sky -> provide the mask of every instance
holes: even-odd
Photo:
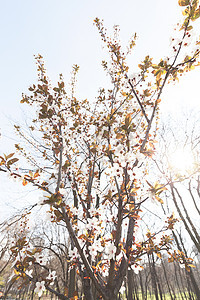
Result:
[[[138,36],[137,46],[134,51],[132,71],[134,72],[134,67],[148,54],[152,57],[159,58],[168,55],[170,37],[173,32],[173,27],[182,16],[181,9],[178,5],[176,0],[145,0],[141,1],[135,0],[83,0],[76,0],[72,1],[66,0],[2,0],[0,14],[0,35],[1,39],[0,56],[0,102],[1,106],[0,113],[0,128],[1,132],[0,147],[0,152],[12,152],[16,137],[13,132],[13,122],[23,122],[26,117],[26,107],[19,103],[22,92],[26,92],[31,84],[35,82],[37,73],[33,55],[41,54],[44,58],[49,76],[55,83],[61,72],[68,83],[73,64],[78,64],[80,68],[77,87],[80,96],[93,99],[97,94],[98,89],[105,84],[106,77],[101,66],[101,61],[107,56],[96,28],[93,24],[93,20],[97,17],[104,20],[105,26],[111,34],[113,25],[119,25],[121,29],[121,36],[122,42],[125,46],[131,36],[136,32]],[[172,86],[164,93],[161,108],[162,115],[169,114],[176,115],[181,110],[181,106],[190,108],[195,107],[200,108],[199,90],[200,74],[199,69],[182,79],[178,86]],[[12,197],[17,194],[18,201],[21,201],[21,191],[13,184],[10,191],[13,195],[7,193],[8,188],[3,179],[0,183],[1,187],[0,202],[0,208],[4,211],[3,202],[12,203]],[[200,33],[200,25],[198,21],[199,31]]]
[[[8,119],[13,119],[16,114],[18,119],[21,111],[19,102],[22,92],[26,92],[29,85],[36,81],[36,68],[33,56],[39,53],[44,57],[49,76],[53,80],[57,80],[58,74],[62,73],[68,82],[72,65],[76,64],[80,65],[80,70],[78,87],[81,94],[85,97],[96,97],[98,88],[104,84],[105,76],[101,67],[101,61],[105,56],[102,46],[101,40],[93,23],[95,16],[103,20],[110,33],[114,24],[120,25],[122,40],[124,45],[136,31],[139,37],[134,55],[134,59],[136,64],[148,54],[154,57],[161,57],[166,55],[173,26],[181,16],[181,10],[176,0],[146,0],[142,2],[134,0],[117,1],[109,0],[86,0],[82,1],[54,0],[24,0],[12,1],[2,1],[0,16],[1,39],[0,60],[1,70],[0,74],[1,100],[1,120],[7,123],[2,114]],[[195,87],[194,82],[195,74],[191,80],[190,93]]]

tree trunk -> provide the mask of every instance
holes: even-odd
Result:
[[[69,286],[69,290],[68,297],[71,298],[74,296],[75,288],[75,282],[76,284],[75,280],[75,276],[76,272],[75,271],[75,267],[72,267],[74,268],[70,270]]]
[[[133,281],[132,274],[132,270],[128,270],[128,300],[133,300],[133,295],[132,297],[133,293]]]
[[[83,285],[84,299],[87,300],[94,300],[92,292],[91,283],[90,277],[89,279],[87,272],[85,271],[87,270],[84,270],[83,275]]]

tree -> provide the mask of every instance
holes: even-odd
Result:
[[[168,189],[163,197],[164,202],[163,209],[165,213],[169,213],[169,206],[171,211],[173,206],[181,221],[178,228],[173,231],[173,237],[178,249],[186,254],[192,250],[192,244],[197,253],[200,251],[200,237],[198,233],[199,229],[199,207],[199,157],[199,112],[194,111],[183,116],[184,120],[184,125],[178,130],[173,123],[168,121],[167,126],[164,123],[160,131],[160,150],[157,158],[154,159],[160,173],[159,175],[162,179],[163,184],[168,187]],[[198,287],[198,280],[194,275],[193,269],[188,267],[188,274],[185,275],[190,280],[197,299],[200,299],[200,291]],[[187,243],[185,246],[184,239],[185,235],[187,238]]]
[[[168,198],[172,200],[174,206],[179,215],[188,234],[197,251],[200,252],[200,237],[198,233],[198,218],[200,213],[199,208],[199,152],[199,145],[200,141],[199,136],[199,126],[198,122],[200,114],[195,112],[183,117],[185,121],[185,125],[175,132],[175,128],[172,122],[166,125],[164,125],[160,132],[160,149],[159,153],[160,157],[155,160],[156,163],[159,168],[160,176],[162,176],[164,185],[169,187],[167,194]],[[191,206],[194,209],[190,210]]]
[[[160,59],[158,63],[148,56],[138,65],[140,71],[132,77],[126,59],[136,45],[136,34],[129,44],[127,54],[123,51],[118,38],[118,27],[114,26],[114,38],[108,37],[103,24],[97,17],[94,22],[110,55],[111,63],[103,61],[103,67],[110,77],[112,86],[109,90],[101,89],[95,101],[77,99],[75,94],[76,78],[79,67],[74,64],[72,74],[71,91],[67,93],[62,74],[57,85],[53,88],[47,76],[41,54],[36,57],[38,69],[38,84],[33,84],[29,89],[29,95],[24,94],[21,103],[25,103],[36,108],[36,114],[29,128],[32,134],[28,135],[20,126],[15,126],[17,133],[31,146],[31,150],[16,143],[16,151],[25,157],[30,165],[28,172],[14,166],[18,159],[14,152],[0,157],[1,171],[9,173],[13,178],[21,180],[24,186],[28,184],[35,186],[44,194],[42,200],[34,205],[48,206],[52,222],[64,228],[68,233],[71,243],[67,254],[71,264],[82,282],[85,299],[105,299],[117,299],[119,291],[129,268],[139,268],[141,257],[146,255],[154,257],[153,252],[160,258],[162,250],[166,250],[173,259],[183,262],[186,267],[191,261],[182,253],[176,252],[172,253],[172,239],[164,230],[173,229],[175,219],[171,215],[158,232],[147,232],[145,240],[137,242],[135,230],[140,217],[141,205],[151,197],[162,203],[160,194],[165,189],[161,183],[151,184],[145,178],[149,172],[148,163],[154,155],[161,97],[163,90],[168,83],[176,81],[184,73],[199,65],[199,41],[194,42],[194,49],[188,49],[188,55],[182,55],[182,50],[187,48],[191,39],[192,22],[199,17],[198,1],[179,0],[179,5],[184,7],[184,22],[178,25],[180,40],[172,39],[172,57]],[[62,299],[68,299],[67,286],[60,290],[55,283],[56,276],[49,267],[40,248],[29,247],[29,237],[25,234],[10,248],[15,258],[15,274],[12,280],[20,278],[27,284],[31,281],[40,297],[45,289]],[[160,241],[156,242],[155,236],[162,233]],[[70,281],[74,280],[75,273],[72,272]],[[77,289],[73,297],[78,297]]]

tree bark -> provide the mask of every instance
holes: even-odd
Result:
[[[84,269],[83,276],[83,285],[84,299],[87,300],[94,300],[92,292],[91,283],[90,277],[89,279],[86,269],[85,271]]]

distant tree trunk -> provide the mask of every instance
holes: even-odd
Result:
[[[175,263],[174,264],[175,277],[177,284],[178,290],[181,296],[181,299],[184,300],[183,294],[184,292],[184,294],[186,297],[184,289],[183,292],[181,288],[180,285],[178,278],[177,271],[177,267]]]
[[[144,290],[142,278],[141,272],[139,272],[139,277],[140,285],[142,296],[142,300],[145,300]]]
[[[170,185],[172,196],[173,201],[180,217],[183,222],[184,225],[190,237],[197,249],[200,254],[200,237],[197,232],[197,231],[192,222],[190,218],[184,205],[181,197],[177,190],[174,186],[172,182]],[[189,222],[192,228],[193,232],[191,231],[185,218],[183,215],[181,210],[179,206],[177,201],[175,192],[176,192],[184,208],[184,211],[186,211],[186,215]]]
[[[189,182],[189,187],[188,189],[190,193],[192,199],[195,207],[199,215],[200,215],[200,211],[195,199],[195,198],[192,192],[191,183],[191,179]],[[198,176],[198,180],[197,191],[199,198],[200,196],[200,191],[199,193],[200,183],[200,176]]]
[[[151,255],[148,255],[149,265],[150,269],[151,277],[152,286],[153,290],[156,300],[159,300],[157,285],[156,281],[155,272],[155,266],[153,260],[151,263],[150,256]]]
[[[196,299],[199,300],[200,300],[200,290],[197,283],[192,270],[190,267],[190,272],[187,272],[186,270],[186,275],[187,279],[189,277],[193,287],[193,291],[194,291],[196,295]],[[179,234],[179,238],[183,249],[187,257],[187,251],[184,245],[184,244],[181,234]],[[190,288],[190,284],[189,283],[188,288]],[[179,242],[178,245],[179,243],[179,248],[181,249]]]
[[[32,289],[31,298],[31,300],[35,299],[34,298],[34,289]]]
[[[163,300],[162,291],[160,284],[160,281],[157,275],[157,273],[155,265],[154,254],[152,254],[152,264],[153,272],[155,277],[155,281],[158,287],[159,292],[160,296],[160,299]]]
[[[164,275],[168,289],[168,291],[172,300],[176,299],[175,293],[173,296],[172,293],[171,288],[169,283],[167,274],[165,266],[163,260],[161,260],[162,267],[164,272]]]
[[[152,293],[151,286],[151,275],[149,270],[148,274],[146,271],[145,276],[146,276],[145,279],[145,296],[146,294],[145,299],[147,299],[147,295],[149,291],[150,297]],[[149,269],[150,271],[150,268]]]
[[[136,276],[132,270],[130,271],[132,272],[133,284],[134,298],[134,300],[139,300],[138,293],[138,285],[136,280]]]
[[[194,299],[192,292],[190,279],[188,275],[188,272],[185,270],[186,279],[188,288],[187,287],[189,298],[187,299],[191,300],[195,300]]]

